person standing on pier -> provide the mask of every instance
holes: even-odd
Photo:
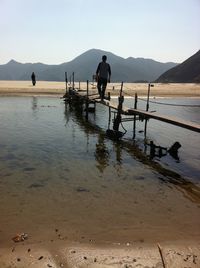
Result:
[[[33,86],[35,86],[36,82],[36,77],[34,71],[31,76]]]
[[[110,65],[105,61],[107,61],[107,57],[108,56],[104,55],[102,57],[102,62],[99,63],[96,72],[96,76],[98,92],[102,101],[104,98],[106,88],[107,84],[108,83],[110,82],[111,74],[111,69]]]

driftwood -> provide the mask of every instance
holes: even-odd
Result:
[[[161,258],[163,266],[163,268],[167,268],[166,264],[165,263],[164,256],[163,255],[161,246],[158,244],[157,243],[158,248]]]

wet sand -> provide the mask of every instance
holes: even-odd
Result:
[[[24,193],[27,197],[28,203],[32,204],[32,213],[23,203],[23,216],[15,221],[16,216],[21,209],[21,207],[13,214],[13,204],[17,203],[18,197],[14,193],[9,203],[1,202],[2,217],[8,213],[7,220],[13,224],[6,229],[6,221],[0,228],[0,267],[4,268],[9,267],[90,267],[98,268],[115,267],[157,267],[179,268],[184,267],[200,267],[200,245],[199,216],[199,199],[195,202],[191,202],[183,197],[181,193],[188,194],[180,187],[180,196],[174,193],[174,189],[165,187],[165,192],[157,191],[158,200],[151,200],[156,190],[146,183],[144,187],[148,187],[148,195],[142,198],[138,194],[142,185],[138,181],[134,194],[135,202],[131,196],[132,190],[130,186],[130,193],[125,196],[119,194],[122,189],[113,183],[113,195],[109,197],[109,190],[101,193],[105,195],[99,202],[98,196],[91,196],[85,192],[78,192],[75,203],[73,198],[69,196],[75,193],[69,191],[67,196],[63,196],[63,204],[68,205],[64,207],[65,213],[70,216],[70,220],[65,222],[59,222],[59,216],[62,212],[63,206],[50,213],[44,209],[48,206],[53,208],[54,199],[47,204],[42,202],[42,197],[45,193],[45,189],[35,189],[35,194]],[[34,87],[28,82],[14,81],[10,82],[0,81],[0,95],[43,95],[62,96],[65,92],[65,84],[54,82],[40,82]],[[166,96],[173,97],[177,96],[200,97],[200,85],[188,84],[182,84],[164,85],[160,84],[151,89],[152,96]],[[141,96],[146,95],[147,84],[124,84],[125,90],[132,94],[136,91]],[[28,239],[22,242],[14,243],[11,238],[19,231],[28,232]],[[117,95],[121,84],[108,85],[113,91],[112,95]],[[41,235],[41,227],[44,223],[48,227]],[[35,228],[31,227],[31,232],[27,231],[35,218]],[[150,212],[147,204],[150,199],[152,203]],[[57,192],[54,184],[51,190],[54,197],[53,192]],[[108,184],[106,189],[110,188],[110,182],[104,181]],[[112,207],[107,205],[116,200]],[[176,214],[180,214],[177,223]],[[83,198],[81,194],[85,194],[88,196]],[[159,252],[158,242],[162,250]],[[35,199],[36,191],[39,198]],[[171,225],[176,226],[173,231]],[[91,207],[94,214],[91,216]],[[98,179],[95,183],[98,187]],[[99,217],[102,213],[103,218]]]
[[[65,82],[55,82],[41,81],[37,81],[36,86],[32,86],[31,81],[0,81],[0,95],[6,95],[4,96],[13,95],[30,95],[28,96],[42,95],[63,96],[66,91],[66,86]],[[180,83],[180,84],[175,83],[171,84],[167,84],[155,83],[153,88],[152,86],[150,95],[153,97],[159,96],[162,97],[181,97],[179,96],[188,97],[200,97],[200,84],[184,84]],[[140,96],[147,96],[148,84],[144,83],[124,83],[123,87],[123,91],[125,96],[133,96],[136,92]],[[107,85],[107,92],[109,92],[113,95],[119,95],[119,91],[121,87],[121,83],[111,83]],[[89,83],[89,90],[92,94],[97,91],[96,87],[96,83]],[[80,87],[81,90],[86,90],[86,83],[82,82],[80,84],[76,82],[75,85],[76,89]]]
[[[199,254],[199,244],[192,242],[192,246],[189,240],[187,243],[162,243],[162,247],[160,244],[140,246],[140,244],[130,245],[114,245],[110,247],[104,245],[96,246],[95,245],[72,243],[67,245],[63,243],[56,243],[50,246],[42,243],[39,245],[30,245],[30,244],[13,247],[8,250],[2,250],[2,256],[0,262],[1,268],[14,267],[26,268],[30,266],[35,268],[48,267],[52,267],[56,268],[65,267],[74,268],[72,267],[83,268],[89,267],[92,268],[123,268],[127,267],[132,268],[136,267],[147,268],[186,268],[184,267],[196,268],[200,267]],[[48,251],[44,248],[49,248]]]
[[[0,206],[2,214],[6,216],[6,222],[1,219],[0,258],[0,267],[40,267],[163,267],[157,244],[160,243],[168,267],[200,267],[200,240],[198,208],[200,200],[192,202],[184,197],[182,193],[178,194],[175,189],[167,186],[160,187],[158,181],[158,188],[153,186],[151,182],[146,181],[144,187],[142,182],[130,184],[127,182],[119,185],[111,184],[105,180],[106,191],[97,188],[97,192],[70,191],[70,182],[67,191],[65,184],[60,181],[60,186],[53,183],[51,191],[47,188],[51,187],[50,183],[44,188],[34,189],[29,193],[26,189],[20,197],[14,192],[11,200],[5,203],[3,199]],[[21,242],[15,243],[12,239],[19,231],[28,233],[28,239]],[[62,197],[58,207],[53,206],[59,192]],[[45,192],[51,192],[51,198],[44,200]],[[128,183],[130,189],[124,197],[125,188]],[[150,190],[141,193],[141,186]],[[154,191],[157,192],[155,201]],[[98,186],[98,179],[94,184]],[[64,189],[62,193],[60,187]],[[98,194],[103,196],[98,198]],[[27,201],[22,202],[22,198]]]

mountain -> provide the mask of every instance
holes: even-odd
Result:
[[[186,60],[182,63],[181,64],[174,67],[162,74],[156,81],[157,82],[184,83],[199,83],[200,81],[200,49],[199,51]]]
[[[172,62],[164,63],[158,62],[151,59],[137,58],[130,57],[125,59],[110,52],[105,51],[97,49],[91,49],[80,55],[69,62],[64,63],[57,65],[50,65],[39,63],[27,63],[23,64],[12,60],[5,64],[0,66],[0,80],[30,80],[31,73],[34,71],[36,75],[36,80],[53,81],[64,81],[64,73],[67,72],[69,76],[73,71],[75,74],[75,81],[81,81],[92,80],[92,75],[95,74],[98,63],[101,61],[102,55],[107,55],[108,63],[110,63],[112,72],[112,82],[119,82],[123,81],[126,82],[147,81],[151,82],[158,78],[162,73],[177,65],[178,64]]]

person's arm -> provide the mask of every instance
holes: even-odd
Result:
[[[98,81],[98,79],[100,68],[100,64],[99,62],[96,72],[96,81]]]
[[[98,76],[100,69],[100,64],[99,62],[96,72],[97,77]]]

